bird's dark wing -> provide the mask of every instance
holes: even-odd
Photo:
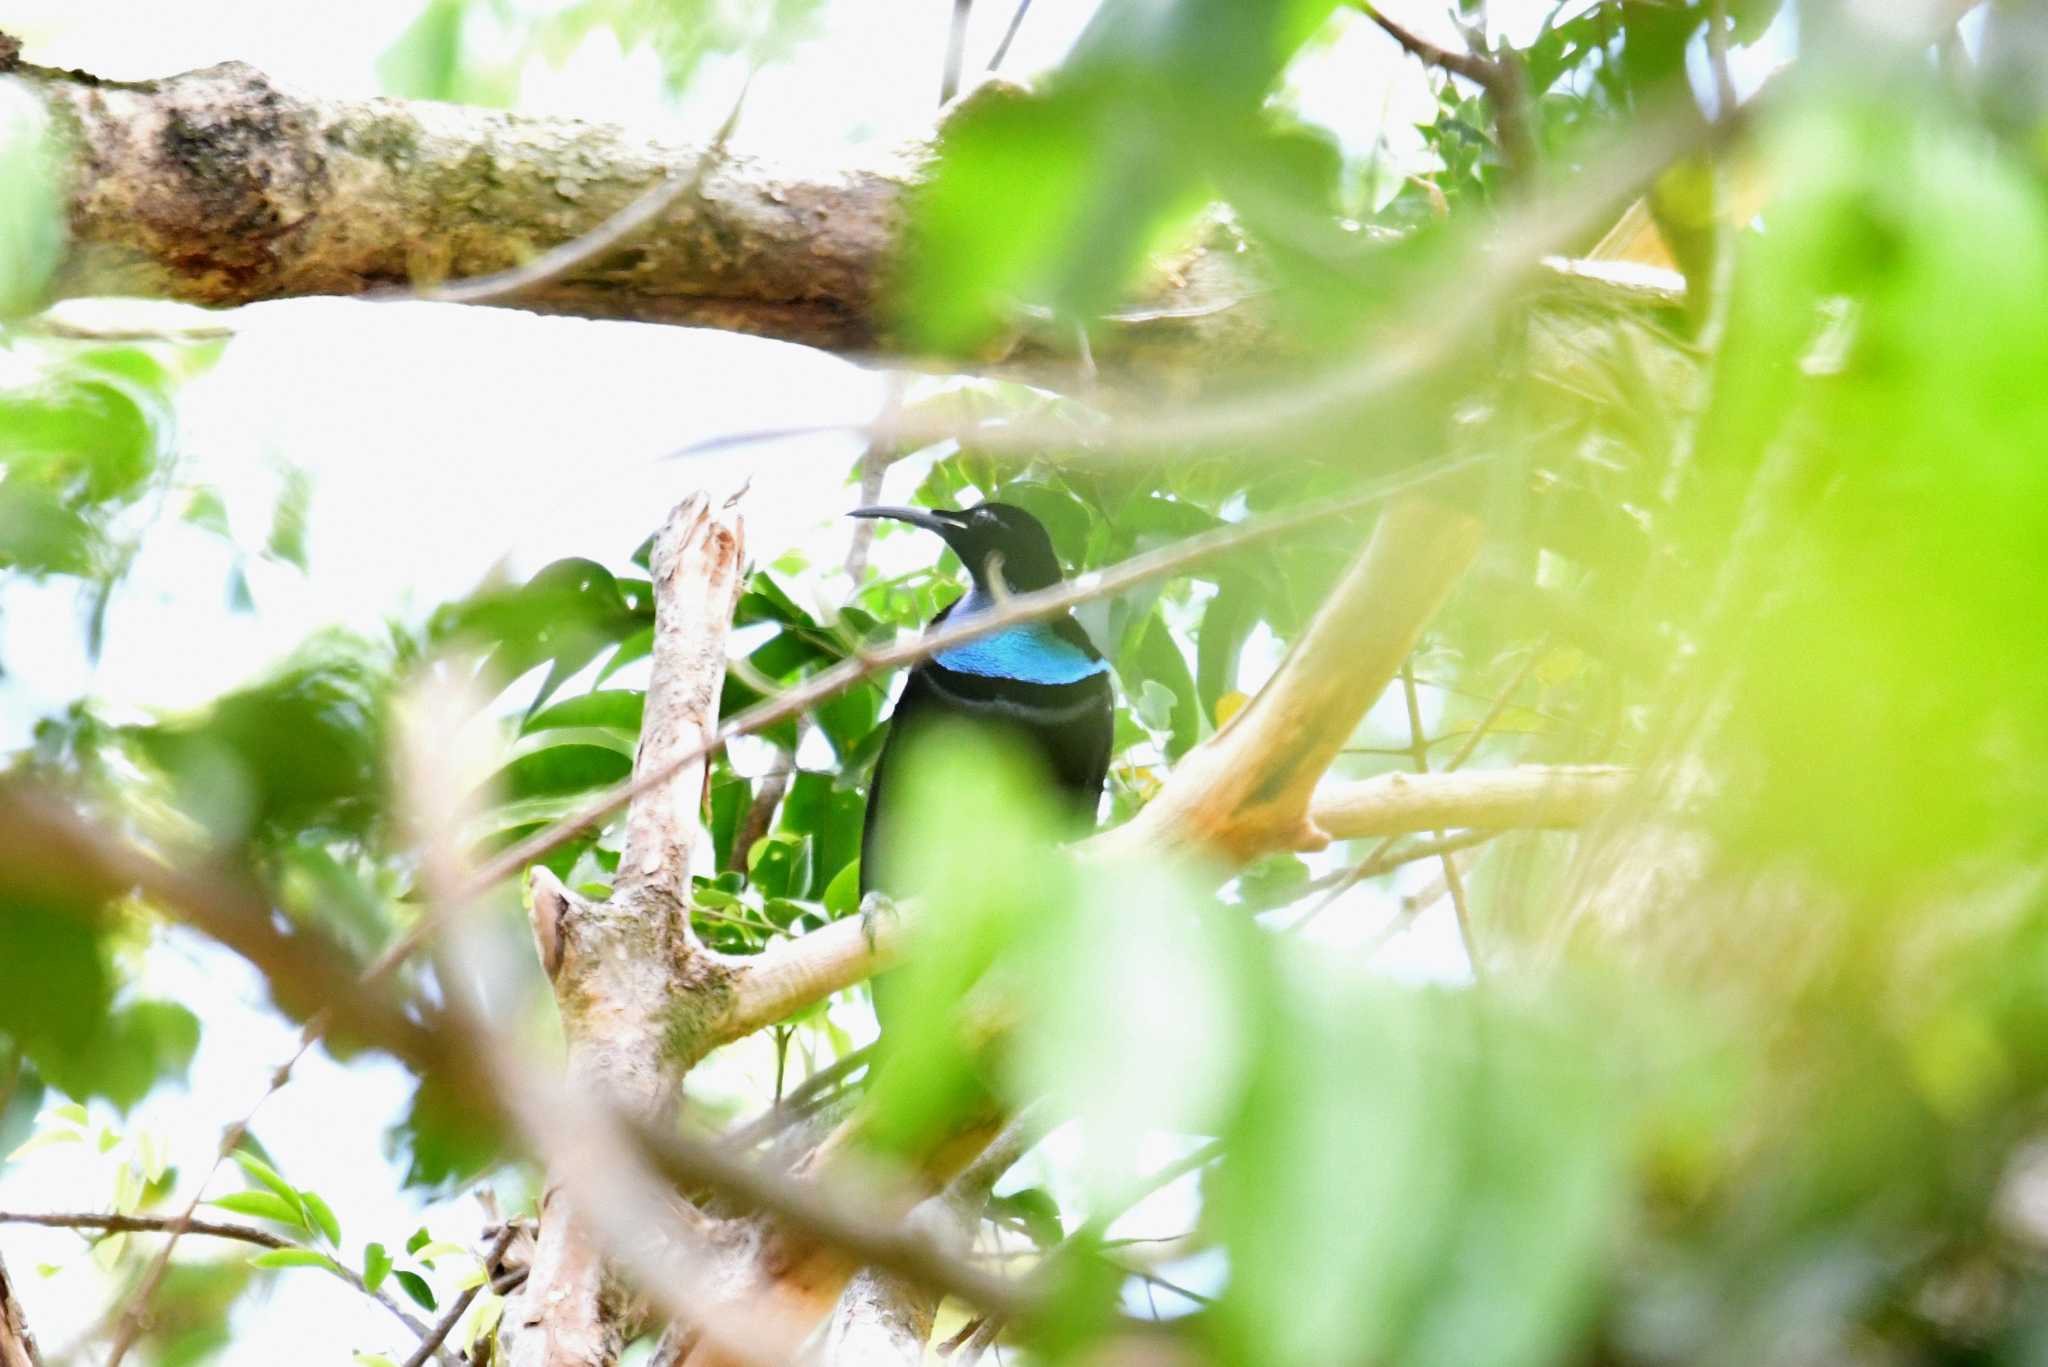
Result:
[[[1051,619],[1050,626],[1061,639],[1080,648],[1090,660],[1099,660],[1103,657],[1087,633],[1070,614]]]

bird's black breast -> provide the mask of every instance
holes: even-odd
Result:
[[[1072,682],[1041,683],[952,669],[931,659],[911,671],[892,716],[889,733],[871,782],[863,837],[862,890],[901,891],[905,882],[886,866],[888,841],[877,834],[888,822],[898,794],[895,771],[910,735],[942,722],[984,727],[1013,736],[1041,760],[1078,829],[1093,826],[1107,770],[1113,735],[1113,693],[1107,669]],[[1091,656],[1099,659],[1077,626],[1066,619],[1054,625],[1069,629]]]

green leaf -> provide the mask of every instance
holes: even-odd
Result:
[[[460,1256],[467,1256],[468,1252],[462,1245],[451,1241],[435,1240],[409,1251],[423,1264],[432,1267],[437,1259],[451,1255]]]
[[[22,317],[43,306],[46,284],[62,258],[66,233],[58,159],[51,144],[48,116],[26,86],[11,80],[0,85],[0,320]]]
[[[992,1197],[989,1204],[992,1212],[1008,1216],[1023,1223],[1034,1243],[1041,1249],[1049,1249],[1062,1242],[1065,1232],[1058,1204],[1049,1192],[1041,1187],[1027,1187],[1012,1193]]]
[[[1075,1117],[1085,1137],[1080,1175],[1096,1200],[1111,1201],[1137,1179],[1141,1145],[1157,1132],[1213,1133],[1234,1107],[1252,1059],[1254,995],[1261,980],[1265,946],[1240,913],[1216,907],[1202,879],[1167,859],[1154,858],[1090,864],[1075,899],[1049,901],[1035,917],[1018,962],[1025,981],[1060,984],[1057,992],[1037,994],[1012,1060],[1023,1095],[1050,1095],[1059,1114]],[[1126,1064],[1144,1058],[1141,1070]]]
[[[295,1201],[288,1201],[271,1192],[250,1190],[230,1194],[209,1200],[207,1204],[236,1213],[271,1220],[310,1232],[306,1215]]]
[[[386,94],[408,98],[454,102],[461,94],[462,52],[461,38],[467,0],[429,0],[418,16],[378,58],[375,70]]]
[[[1233,1275],[1217,1317],[1239,1359],[1291,1365],[1360,1359],[1446,1367],[1482,1362],[1528,1367],[1563,1361],[1582,1331],[1610,1222],[1623,1192],[1623,1119],[1610,1089],[1618,1070],[1599,1056],[1614,1023],[1547,1018],[1516,1004],[1392,988],[1305,953],[1292,962],[1285,990],[1272,996],[1276,1032],[1257,1053],[1254,1085],[1240,1108],[1206,1207],[1223,1236]]]
[[[313,1222],[331,1245],[339,1247],[341,1240],[341,1231],[338,1220],[329,1205],[315,1192],[300,1188],[298,1195]]]
[[[502,1136],[481,1116],[444,1085],[429,1077],[420,1084],[406,1117],[393,1130],[409,1160],[406,1179],[410,1186],[443,1189],[473,1178],[501,1154]],[[407,1246],[411,1251],[428,1241],[421,1233]]]
[[[1333,0],[1111,0],[1100,7],[1059,73],[1043,93],[1025,96],[986,86],[954,111],[942,133],[936,164],[913,204],[907,267],[895,304],[900,325],[926,346],[955,353],[973,349],[1018,323],[1018,304],[1041,306],[1071,329],[1114,306],[1148,252],[1206,199],[1205,174],[1241,149],[1241,128],[1252,121],[1285,62],[1334,8]]]
[[[513,801],[581,793],[610,786],[627,776],[631,771],[632,757],[611,745],[556,741],[542,746],[510,762],[493,780],[494,788]]]
[[[248,1258],[249,1265],[259,1268],[274,1269],[297,1267],[313,1267],[335,1272],[341,1271],[338,1265],[327,1255],[308,1249],[272,1249]]]
[[[238,1148],[230,1155],[246,1175],[268,1189],[294,1208],[299,1208],[302,1204],[299,1191],[283,1179],[270,1164],[250,1153]]]
[[[273,524],[265,549],[272,558],[294,566],[303,572],[308,568],[305,542],[311,494],[311,478],[303,469],[293,465],[286,470],[282,489],[273,516]]]
[[[853,914],[858,908],[860,897],[860,861],[856,859],[847,863],[832,879],[825,890],[822,901],[827,911],[835,920]]]
[[[398,1270],[392,1274],[409,1298],[422,1308],[429,1311],[437,1310],[437,1300],[429,1284],[419,1274],[405,1270]]]
[[[505,1298],[486,1290],[476,1298],[472,1311],[465,1319],[460,1331],[458,1346],[466,1353],[480,1340],[485,1339],[495,1331],[501,1319],[505,1305]]]
[[[363,1258],[363,1279],[367,1289],[373,1293],[380,1287],[392,1269],[392,1259],[381,1243],[373,1242],[365,1246]]]
[[[809,885],[811,844],[807,836],[776,833],[765,837],[757,843],[749,858],[749,883],[765,897],[774,898],[803,895]]]
[[[528,717],[521,728],[524,734],[554,728],[577,727],[609,728],[636,737],[641,729],[645,694],[638,690],[599,690],[556,702]]]
[[[11,1162],[29,1155],[41,1149],[67,1143],[82,1143],[85,1137],[77,1130],[65,1128],[44,1129],[30,1137],[6,1156],[6,1161]]]

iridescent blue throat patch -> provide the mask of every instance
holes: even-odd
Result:
[[[947,669],[962,673],[1048,685],[1073,684],[1109,669],[1105,660],[1091,659],[1083,649],[1059,636],[1050,624],[1041,622],[1016,626],[939,653],[934,658]],[[949,625],[989,610],[994,603],[978,589],[972,591],[946,619]]]

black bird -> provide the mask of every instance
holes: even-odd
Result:
[[[949,720],[1009,731],[1040,757],[1078,828],[1094,825],[1112,747],[1113,699],[1109,666],[1071,615],[1010,627],[934,655],[912,669],[893,711],[890,734],[877,760],[870,787],[861,850],[860,891],[902,895],[908,880],[887,865],[885,830],[893,819],[892,765],[900,764],[906,739],[932,722]],[[965,511],[869,506],[850,515],[898,520],[938,533],[968,569],[971,589],[933,618],[932,626],[994,610],[1002,593],[1025,593],[1058,584],[1063,575],[1047,531],[1035,517],[1011,504],[985,503]]]

